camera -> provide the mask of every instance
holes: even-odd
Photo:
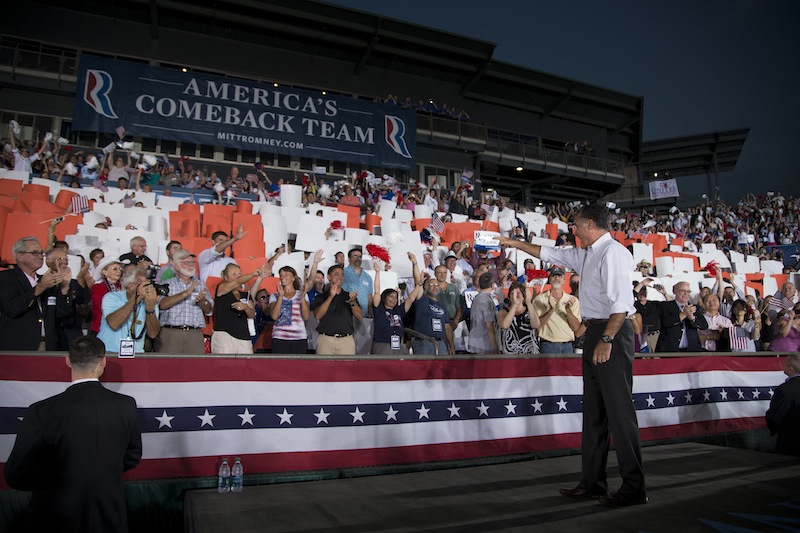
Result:
[[[160,296],[167,296],[169,293],[169,288],[168,284],[163,284],[151,283],[155,290],[157,295]]]
[[[155,280],[157,278],[160,267],[159,265],[151,264],[146,267],[146,278],[151,281]]]
[[[655,289],[660,291],[660,290],[664,289],[663,285],[658,284],[654,284],[653,287]]]

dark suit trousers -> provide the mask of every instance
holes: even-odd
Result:
[[[582,487],[608,489],[606,467],[611,435],[613,435],[620,471],[623,482],[619,492],[628,496],[644,496],[646,492],[642,463],[638,425],[636,413],[632,400],[632,364],[634,357],[633,328],[627,319],[614,338],[611,357],[607,362],[595,365],[592,362],[593,351],[605,329],[605,323],[594,324],[587,329],[584,347],[582,367],[584,381],[583,404],[582,461]]]

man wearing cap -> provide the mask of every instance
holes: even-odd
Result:
[[[137,236],[132,238],[130,242],[131,251],[120,256],[120,261],[124,262],[127,261],[131,264],[136,265],[140,262],[146,262],[153,265],[153,262],[145,253],[147,249],[147,242],[142,236]]]
[[[540,339],[540,354],[570,354],[574,353],[575,334],[581,325],[580,304],[577,298],[564,292],[565,272],[562,267],[552,267],[549,272],[548,281],[551,287],[548,291],[543,292],[534,298],[534,308],[540,319],[539,335]]]
[[[573,228],[581,244],[580,248],[561,249],[524,243],[504,237],[500,237],[501,245],[518,248],[547,262],[566,265],[581,275],[581,304],[586,330],[582,366],[584,380],[582,448],[582,477],[577,487],[560,489],[562,496],[572,498],[598,498],[602,505],[616,507],[648,503],[648,498],[642,464],[638,423],[632,396],[632,364],[634,357],[633,327],[628,317],[635,313],[630,276],[634,266],[632,255],[625,247],[610,237],[610,213],[603,205],[582,206],[575,214]],[[612,434],[623,484],[616,493],[609,495],[606,468],[607,458]]]
[[[354,337],[357,354],[369,354],[371,349],[373,334],[373,325],[370,310],[370,306],[374,284],[372,277],[362,268],[362,248],[353,248],[347,253],[348,266],[343,269],[343,278],[342,291],[349,293],[355,293],[357,301],[362,311],[362,318],[356,326]]]
[[[641,273],[643,277],[647,278],[647,277],[651,276],[651,272],[652,264],[645,260],[641,260],[636,266],[636,270]]]
[[[454,284],[458,287],[459,293],[461,293],[467,289],[468,283],[468,274],[466,274],[461,267],[457,265],[458,259],[456,254],[451,251],[445,257],[444,264],[448,271],[447,278],[447,282]]]
[[[235,259],[225,255],[225,251],[237,241],[242,239],[246,234],[241,223],[236,234],[230,237],[223,231],[217,231],[212,234],[211,239],[213,243],[211,247],[201,252],[197,258],[201,281],[205,283],[209,276],[221,277],[221,273],[226,266],[231,263],[236,263]]]
[[[175,270],[176,276],[167,280],[169,294],[161,298],[159,305],[161,312],[159,319],[162,328],[160,333],[161,351],[165,353],[182,353],[201,354],[205,352],[204,341],[201,329],[205,326],[205,317],[212,315],[213,302],[204,283],[196,277],[196,256],[185,249],[180,249],[173,254],[172,264]]]

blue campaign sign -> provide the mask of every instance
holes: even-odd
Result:
[[[411,169],[415,166],[416,140],[416,114],[413,110],[292,88],[280,88],[248,81],[179,71],[124,61],[81,55],[72,128],[79,131],[97,131],[114,132],[120,125],[133,135],[194,143],[357,163],[372,167]]]

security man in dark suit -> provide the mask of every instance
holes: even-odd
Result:
[[[656,352],[673,352],[682,351],[695,352],[704,351],[700,342],[698,330],[708,329],[708,324],[701,310],[688,302],[691,295],[690,283],[686,282],[679,282],[673,286],[674,301],[659,302],[659,319],[661,326]]]
[[[66,364],[71,368],[72,384],[63,393],[33,404],[28,409],[19,428],[14,446],[5,467],[5,479],[9,486],[18,490],[33,491],[29,511],[29,531],[124,532],[128,530],[122,474],[139,463],[142,453],[141,433],[134,398],[106,390],[98,381],[106,366],[105,347],[97,337],[83,336],[72,342]]]
[[[55,351],[57,342],[55,327],[56,316],[62,317],[74,310],[69,306],[66,296],[57,288],[72,276],[68,271],[50,270],[40,277],[35,272],[42,267],[45,255],[39,242],[35,237],[26,237],[17,241],[12,248],[17,268],[0,272],[0,350],[19,350],[36,351],[45,349],[45,338],[49,338],[47,349]],[[52,312],[51,328],[44,321],[47,310]]]
[[[777,435],[776,448],[774,452],[787,455],[800,456],[800,354],[796,353],[786,356],[784,363],[784,373],[788,376],[785,382],[776,388],[768,409],[766,413],[766,422],[771,435]]]

